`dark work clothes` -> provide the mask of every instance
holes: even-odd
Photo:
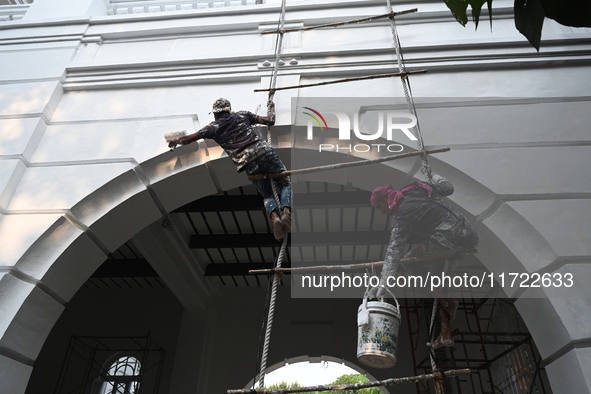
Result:
[[[288,207],[292,207],[292,196],[291,185],[289,177],[280,177],[272,179],[277,184],[278,191],[278,195],[280,202],[280,206],[277,205],[273,192],[270,179],[253,180],[252,182],[264,198],[264,205],[268,215],[272,212],[279,208]],[[248,162],[243,168],[248,175],[255,175],[282,172],[286,169],[282,162],[274,151],[270,151]]]
[[[271,146],[265,141],[260,138],[252,126],[256,124],[258,116],[248,111],[240,111],[234,113],[224,112],[219,119],[214,121],[207,125],[197,132],[200,138],[206,138],[215,140],[225,151],[234,163],[239,171],[243,171],[243,168],[253,155],[262,149],[269,151],[272,150]]]
[[[258,116],[248,111],[240,111],[235,113],[225,112],[216,120],[207,125],[197,132],[198,137],[213,139],[222,147],[234,163],[239,172],[244,171],[249,175],[256,175],[286,171],[285,167],[271,146],[259,137],[253,127],[258,121]],[[271,181],[267,179],[256,180],[252,182],[263,197],[267,214],[285,207],[291,207],[292,195],[291,184],[288,177],[274,179],[278,188],[279,207],[275,200],[272,189]]]
[[[428,184],[433,188],[430,197],[428,191],[422,188],[417,188],[405,192],[403,197],[391,214],[391,235],[385,258],[385,263],[381,278],[394,275],[402,255],[405,244],[410,243],[419,244],[404,257],[420,257],[432,255],[445,254],[474,248],[479,242],[478,234],[463,215],[444,201],[442,197],[453,193],[453,185],[443,177],[433,174],[433,183]],[[411,272],[416,264],[406,264],[405,269]]]

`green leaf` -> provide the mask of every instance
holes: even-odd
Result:
[[[471,8],[472,14],[472,19],[477,29],[481,13],[482,6],[486,3],[488,8],[489,14],[489,18],[492,30],[492,0],[444,0],[445,3],[450,10],[457,21],[464,26],[467,24],[468,20],[467,12],[468,4]]]
[[[545,14],[544,10],[541,5],[540,0],[515,0],[514,7],[515,25],[518,31],[526,37],[530,43],[539,52],[542,30]]]
[[[533,46],[539,51],[541,40],[542,28],[545,17],[551,18],[563,25],[577,27],[591,27],[591,0],[514,0],[515,25],[518,31],[525,36],[532,46]],[[478,27],[482,7],[486,1],[489,14],[490,27],[492,31],[492,0],[444,0],[444,2],[450,10],[457,21],[464,27],[468,22],[467,9],[469,4],[472,11],[472,19],[476,26]]]
[[[492,31],[492,25],[493,21],[492,16],[493,15],[492,10],[492,1],[494,0],[488,0],[487,2],[487,6],[489,15],[489,19],[491,31]]]
[[[462,26],[466,25],[468,21],[467,12],[468,1],[464,0],[443,0],[452,13],[455,18]]]
[[[341,385],[361,383],[366,383],[371,381],[364,375],[362,374],[346,374],[339,377],[335,382],[331,383],[331,385]],[[317,394],[336,394],[334,393],[343,394],[382,394],[381,390],[377,387],[371,387],[358,390],[348,390],[326,391]]]
[[[487,0],[469,0],[469,3],[472,9],[472,17],[473,21],[475,24],[475,29],[477,29],[481,12],[481,9],[484,4],[487,3]]]
[[[546,17],[553,19],[563,25],[575,27],[591,27],[591,2],[588,0],[541,0],[541,4]]]
[[[279,389],[294,388],[298,388],[302,386],[297,382],[288,383],[284,381],[279,383],[273,384],[269,386],[265,386],[265,389],[273,389],[277,390]]]

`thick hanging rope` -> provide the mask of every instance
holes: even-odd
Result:
[[[429,336],[431,343],[435,343],[436,338],[435,337],[435,322],[436,316],[438,309],[438,301],[434,297],[433,302],[433,307],[431,317],[430,327],[429,332]],[[435,372],[438,368],[436,362],[434,349],[430,346],[429,351],[430,360],[432,371]],[[440,380],[436,380],[434,383],[435,391],[436,394],[442,394]]]
[[[424,145],[420,129],[418,118],[416,115],[416,107],[412,95],[410,84],[403,57],[401,47],[394,16],[391,16],[389,19],[394,42],[399,72],[404,74],[401,77],[401,81],[403,88],[409,112],[417,118],[417,124],[411,129],[417,138],[418,149],[423,152],[424,148]],[[424,170],[428,168],[427,155],[422,155],[422,167]],[[393,14],[393,10],[391,0],[387,0],[387,7],[389,12]],[[429,171],[423,171],[428,180],[432,181],[431,175]]]
[[[278,25],[278,33],[275,48],[275,58],[274,67],[270,83],[268,99],[267,106],[268,111],[274,98],[278,72],[279,65],[281,54],[282,45],[284,36],[285,13],[286,5],[286,0],[282,0],[280,15]],[[269,143],[271,143],[270,129],[267,138]]]
[[[435,329],[435,321],[438,310],[438,301],[435,297],[433,300],[433,307],[432,311],[430,324],[429,329],[429,334],[430,344],[427,345],[430,347],[429,352],[430,360],[432,371],[436,371],[437,369],[435,353],[432,347],[432,343],[434,345],[437,339]],[[435,388],[436,394],[442,394],[443,392],[441,381],[435,381]],[[444,272],[448,270],[450,262],[449,258],[457,257],[457,254],[455,254],[446,259],[444,266]]]
[[[259,347],[256,362],[252,388],[253,390],[257,381],[257,376],[259,376],[264,344],[264,340],[266,333],[267,321],[266,318],[263,322],[261,329],[259,341]],[[267,291],[265,300],[265,304],[264,315],[268,315],[270,304],[272,289],[272,285],[273,277],[271,277],[268,282]]]
[[[265,373],[270,341],[278,285],[281,277],[281,273],[276,273],[273,278],[271,294],[268,308],[264,342],[260,363],[259,384],[259,388],[263,389],[264,385]],[[267,104],[267,113],[270,112],[274,97],[282,46],[284,33],[283,33],[285,18],[286,0],[282,0],[280,15],[278,25],[278,35],[275,48],[275,63],[270,83],[270,87]],[[285,233],[275,267],[280,269],[287,245],[288,235]],[[270,180],[274,197],[278,207],[280,207],[280,199],[275,181]],[[271,145],[271,126],[267,131],[267,142]]]
[[[274,315],[277,291],[280,279],[281,279],[282,273],[276,272],[273,277],[271,295],[269,301],[267,316],[267,321],[265,331],[264,343],[263,348],[260,365],[259,384],[259,388],[264,388],[265,371],[270,343],[271,332]],[[282,243],[279,254],[276,261],[275,268],[280,270],[287,245],[288,235],[285,233]],[[280,206],[280,200],[276,184],[274,180],[270,180],[275,200],[278,206]]]
[[[264,388],[264,382],[266,366],[270,342],[271,332],[274,314],[278,286],[281,275],[280,273],[276,273],[273,278],[271,294],[268,311],[264,342],[261,363],[259,379],[259,388]],[[287,245],[287,235],[285,235],[282,244],[277,260],[276,268],[281,268],[282,259]]]
[[[409,112],[418,120],[416,126],[411,129],[417,138],[417,143],[419,151],[424,151],[424,144],[420,129],[418,118],[416,115],[416,109],[413,98],[408,75],[402,75],[401,80]],[[394,42],[399,71],[404,74],[406,71],[403,55],[394,17],[389,18]],[[431,317],[430,332],[430,337],[431,343],[435,343],[434,332],[434,325],[438,307],[438,301],[434,297],[433,304],[433,308]],[[430,173],[426,153],[422,157],[422,171],[429,181],[432,182],[431,171]],[[434,349],[430,348],[429,353],[432,371],[437,371]],[[436,381],[434,386],[436,394],[441,394],[442,392],[440,381]],[[388,11],[393,12],[391,0],[386,0]]]
[[[436,363],[435,349],[430,346],[435,343],[437,337],[435,329],[435,322],[437,313],[439,309],[439,305],[438,300],[434,298],[430,324],[429,329],[429,333],[430,343],[428,343],[429,349],[430,362],[433,373],[438,370]],[[434,385],[436,394],[443,394],[444,390],[445,382],[441,379],[435,379]]]

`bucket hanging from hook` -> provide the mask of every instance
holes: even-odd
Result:
[[[401,317],[398,302],[395,306],[383,301],[368,301],[366,297],[358,309],[358,334],[357,357],[360,362],[368,367],[379,368],[392,368],[396,363],[396,353],[398,342],[398,336]]]

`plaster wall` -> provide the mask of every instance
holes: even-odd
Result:
[[[277,25],[278,5],[147,14],[108,16],[97,10],[100,1],[79,2],[84,9],[56,0],[37,0],[22,20],[0,24],[0,57],[6,65],[0,73],[0,244],[2,250],[0,288],[0,361],[14,366],[21,381],[2,368],[0,381],[10,381],[10,394],[22,393],[41,346],[63,308],[107,254],[171,210],[198,198],[246,183],[216,145],[203,142],[168,153],[161,135],[168,131],[194,131],[209,122],[211,102],[221,96],[231,98],[235,108],[265,107],[266,95],[252,90],[267,87],[273,58],[272,36],[258,34]],[[408,67],[429,69],[427,74],[411,78],[427,147],[452,146],[452,151],[434,158],[431,165],[457,185],[452,200],[478,224],[482,240],[478,257],[489,268],[547,272],[574,271],[588,279],[589,183],[584,181],[589,160],[589,81],[588,51],[591,35],[586,29],[569,29],[546,21],[541,55],[526,45],[512,26],[509,2],[500,2],[492,34],[481,28],[472,36],[452,21],[442,2],[418,2],[419,14],[400,20],[399,29]],[[387,23],[373,22],[366,25],[287,35],[284,52],[286,64],[280,67],[279,86],[392,71],[395,57]],[[548,366],[551,382],[563,388],[564,374],[572,377],[574,393],[589,391],[590,364],[584,362],[590,334],[579,326],[591,315],[584,280],[576,279],[577,302],[564,300],[570,295],[551,293],[539,301],[519,288],[511,292]],[[311,158],[319,156],[308,147],[294,146],[288,135],[292,97],[403,97],[397,80],[374,80],[278,92],[275,98],[278,110],[277,147],[307,150]],[[385,13],[382,1],[359,2],[300,2],[288,6],[287,23],[302,26]],[[369,190],[390,176],[411,179],[419,170],[418,160],[383,165],[384,174],[376,177],[357,169],[342,181]]]

